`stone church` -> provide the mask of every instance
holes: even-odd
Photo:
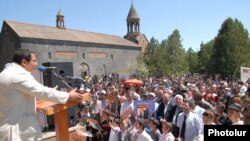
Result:
[[[30,49],[36,53],[39,65],[50,66],[54,66],[58,67],[59,73],[66,69],[70,68],[72,72],[71,76],[79,77],[107,74],[114,72],[120,74],[128,74],[128,64],[135,61],[138,55],[143,52],[148,43],[146,36],[140,32],[140,19],[133,4],[132,4],[126,20],[127,22],[127,34],[123,37],[99,33],[69,29],[64,25],[65,19],[60,9],[56,16],[56,25],[55,27],[43,25],[38,25],[13,21],[3,21],[3,24],[0,36],[0,70],[4,69],[4,64],[11,61],[14,51],[19,48]]]

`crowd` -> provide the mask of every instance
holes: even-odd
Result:
[[[209,77],[205,75],[194,74],[183,77],[174,77],[148,78],[142,79],[143,84],[139,85],[135,84],[124,84],[124,81],[117,79],[112,79],[112,76],[98,79],[90,85],[86,85],[81,89],[91,94],[91,99],[78,105],[77,123],[83,125],[86,131],[91,132],[92,136],[87,138],[88,141],[169,141],[180,140],[184,141],[203,140],[204,129],[204,125],[250,125],[250,84],[239,81],[222,80],[218,78]],[[137,111],[134,102],[137,101],[153,101],[155,107],[150,111],[144,111],[139,114],[133,112]],[[95,119],[99,124],[101,128],[96,128],[89,119]],[[130,115],[127,122],[124,117],[131,109]]]

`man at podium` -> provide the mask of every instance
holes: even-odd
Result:
[[[82,95],[75,90],[77,89],[72,90],[69,92],[63,92],[44,86],[35,80],[31,74],[35,70],[36,70],[38,65],[35,53],[30,51],[26,49],[20,49],[15,52],[11,63],[6,63],[4,70],[0,74],[0,138],[1,141],[35,141],[41,138],[41,129],[36,118],[35,101],[36,98],[43,99],[54,102],[63,104],[69,101],[76,102],[80,102],[82,99]]]

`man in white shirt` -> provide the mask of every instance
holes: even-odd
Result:
[[[183,140],[188,141],[193,141],[193,139],[201,133],[203,126],[203,125],[200,118],[195,114],[191,111],[191,106],[193,105],[194,101],[192,100],[185,100],[183,103],[182,110],[183,108],[183,112],[179,114],[177,121],[177,126],[179,127],[180,131],[179,137]]]
[[[137,137],[137,140],[135,141],[153,141],[149,134],[144,130],[145,128],[145,124],[143,119],[139,118],[138,118],[135,125],[136,131],[137,129],[137,134],[135,136],[135,140]]]
[[[44,86],[35,80],[31,73],[36,70],[38,65],[35,53],[28,50],[20,49],[15,52],[13,59],[12,58],[13,63],[6,64],[4,70],[0,74],[0,124],[0,141],[35,141],[41,138],[41,129],[36,118],[36,98],[45,99],[53,102],[65,104],[68,101],[80,102],[83,98],[81,94],[76,92],[76,89],[72,90],[68,93],[55,90],[55,89]]]

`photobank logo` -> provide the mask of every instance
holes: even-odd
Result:
[[[210,141],[214,139],[220,139],[220,138],[224,140],[228,139],[232,140],[233,139],[241,140],[245,140],[249,139],[250,135],[250,126],[248,125],[205,125],[204,128],[204,141]]]

